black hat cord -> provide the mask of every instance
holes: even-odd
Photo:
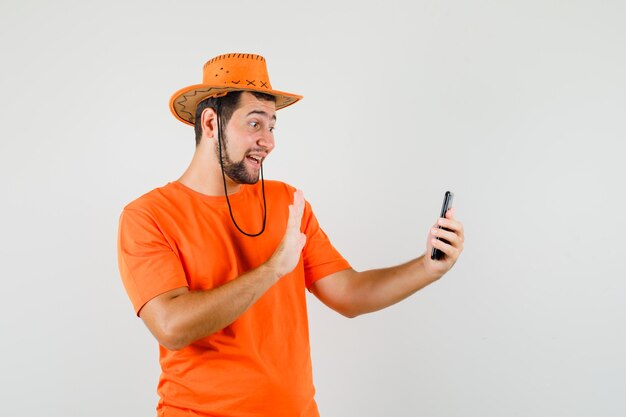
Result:
[[[260,170],[262,185],[262,192],[264,209],[263,216],[262,229],[256,234],[247,233],[240,228],[234,218],[230,201],[229,200],[227,188],[226,178],[223,165],[222,146],[221,138],[223,134],[220,121],[221,115],[220,106],[219,101],[216,105],[218,138],[219,156],[222,175],[225,195],[231,219],[238,231],[247,236],[252,237],[256,237],[260,235],[265,231],[266,225],[267,208],[264,184],[263,167],[262,163]]]

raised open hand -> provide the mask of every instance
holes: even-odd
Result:
[[[301,232],[301,224],[305,203],[302,191],[298,189],[294,194],[294,199],[293,204],[289,205],[289,216],[285,234],[281,242],[268,262],[277,273],[279,277],[286,275],[294,269],[298,263],[304,246],[306,242],[306,235]]]

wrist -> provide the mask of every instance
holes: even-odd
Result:
[[[426,258],[427,254],[424,254],[419,258],[420,262],[421,271],[423,275],[425,280],[429,283],[435,282],[440,279],[444,274],[440,271],[436,270],[432,268],[433,264],[430,260]]]
[[[260,266],[259,269],[262,275],[270,277],[274,282],[279,280],[282,276],[278,268],[274,259],[270,257],[270,259]]]

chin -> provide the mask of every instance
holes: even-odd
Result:
[[[248,177],[244,178],[238,177],[240,178],[231,178],[231,180],[238,184],[242,185],[244,184],[249,185],[253,185],[259,182],[260,176],[255,177],[257,178],[252,178]]]
[[[247,184],[251,185],[255,184],[259,181],[260,177],[260,171],[253,171],[251,172],[247,170],[240,164],[232,169],[228,166],[225,170],[225,173],[228,178],[235,183],[240,184]]]
[[[243,183],[246,184],[253,185],[259,182],[260,177],[260,173],[258,171],[254,174],[246,175],[245,179],[244,177],[243,179]],[[256,175],[256,176],[253,175],[257,174]]]

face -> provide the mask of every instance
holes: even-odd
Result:
[[[222,157],[224,172],[233,181],[240,184],[255,184],[259,178],[261,166],[265,159],[274,148],[274,141],[273,132],[276,121],[276,114],[275,103],[271,101],[260,100],[250,93],[245,92],[241,94],[238,108],[234,112],[226,127],[223,127],[222,150]],[[219,151],[216,146],[216,150],[219,159]]]

